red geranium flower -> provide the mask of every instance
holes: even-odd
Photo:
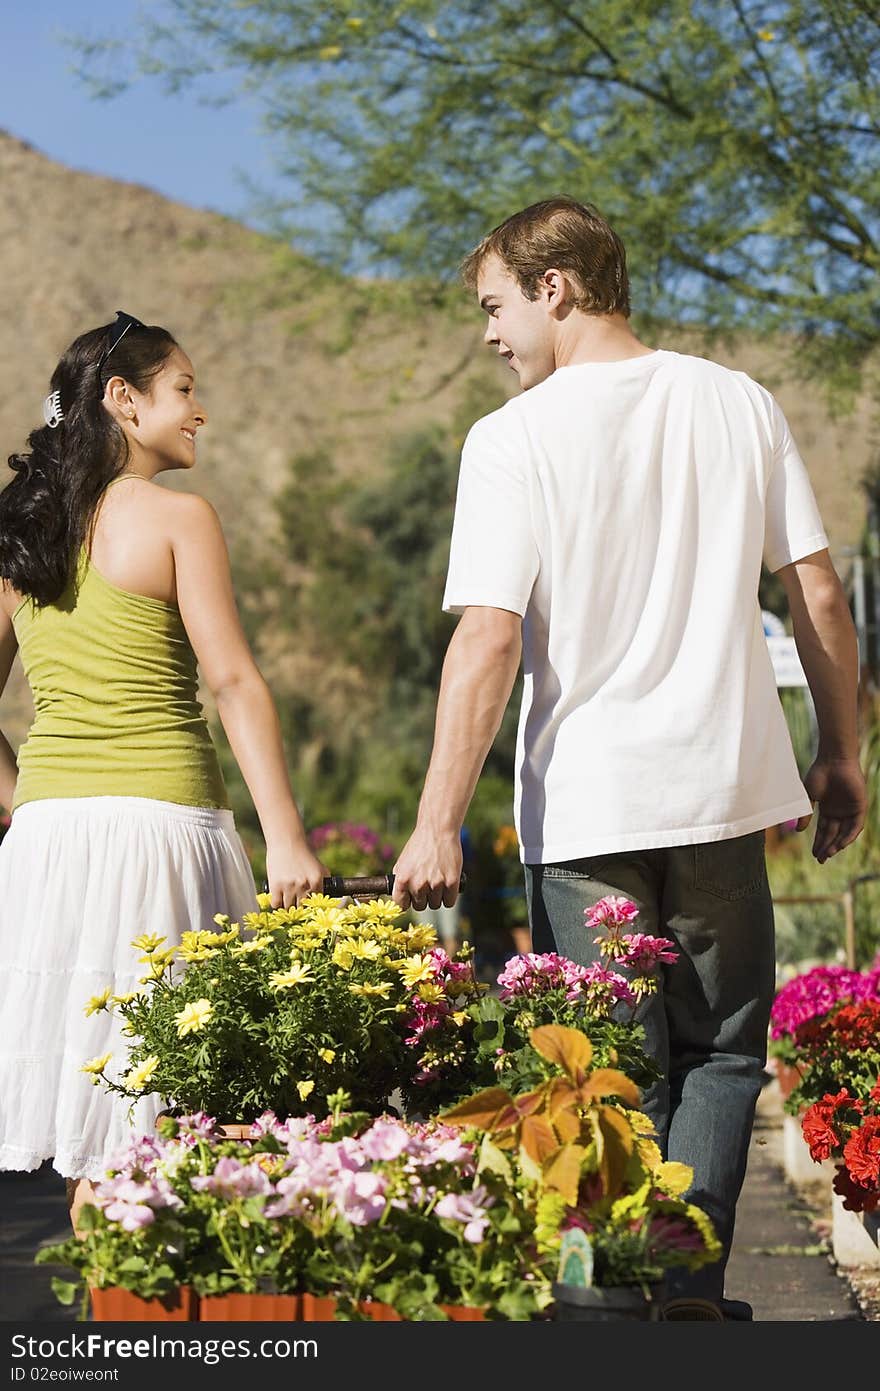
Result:
[[[857,1182],[864,1186],[880,1187],[880,1116],[874,1115],[865,1118],[857,1129],[853,1131],[844,1147],[843,1156],[849,1172]]]
[[[880,1189],[867,1187],[856,1182],[843,1164],[837,1166],[833,1183],[833,1191],[843,1198],[843,1208],[854,1212],[875,1210],[880,1202]]]
[[[861,1116],[863,1103],[850,1095],[848,1089],[844,1088],[835,1095],[828,1093],[806,1111],[802,1119],[802,1132],[814,1161],[819,1162],[828,1158],[843,1142],[843,1136],[835,1126],[835,1121],[838,1127],[845,1118],[841,1112],[854,1111]]]

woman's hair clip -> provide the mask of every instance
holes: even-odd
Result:
[[[65,418],[61,403],[60,391],[54,390],[45,400],[43,404],[43,414],[47,426],[52,429],[56,428]]]

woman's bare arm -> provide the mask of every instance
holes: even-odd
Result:
[[[194,495],[177,495],[171,528],[178,606],[203,676],[211,691],[232,750],[250,792],[262,828],[267,850],[267,873],[273,906],[291,906],[311,891],[321,891],[325,868],[309,848],[303,823],[292,790],[284,752],[279,719],[271,693],[254,660],[240,622],[233,590],[227,548],[218,516],[208,501]]]

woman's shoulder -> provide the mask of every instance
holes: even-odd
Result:
[[[128,479],[120,478],[106,497],[97,524],[97,530],[104,526],[110,531],[118,525],[126,529],[134,519],[139,527],[173,541],[176,535],[190,528],[219,523],[218,515],[210,502],[199,494],[166,487],[146,479],[132,476]]]

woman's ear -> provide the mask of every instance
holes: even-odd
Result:
[[[108,382],[105,388],[104,404],[119,421],[133,419],[135,415],[135,408],[128,385],[121,376],[114,376]]]

